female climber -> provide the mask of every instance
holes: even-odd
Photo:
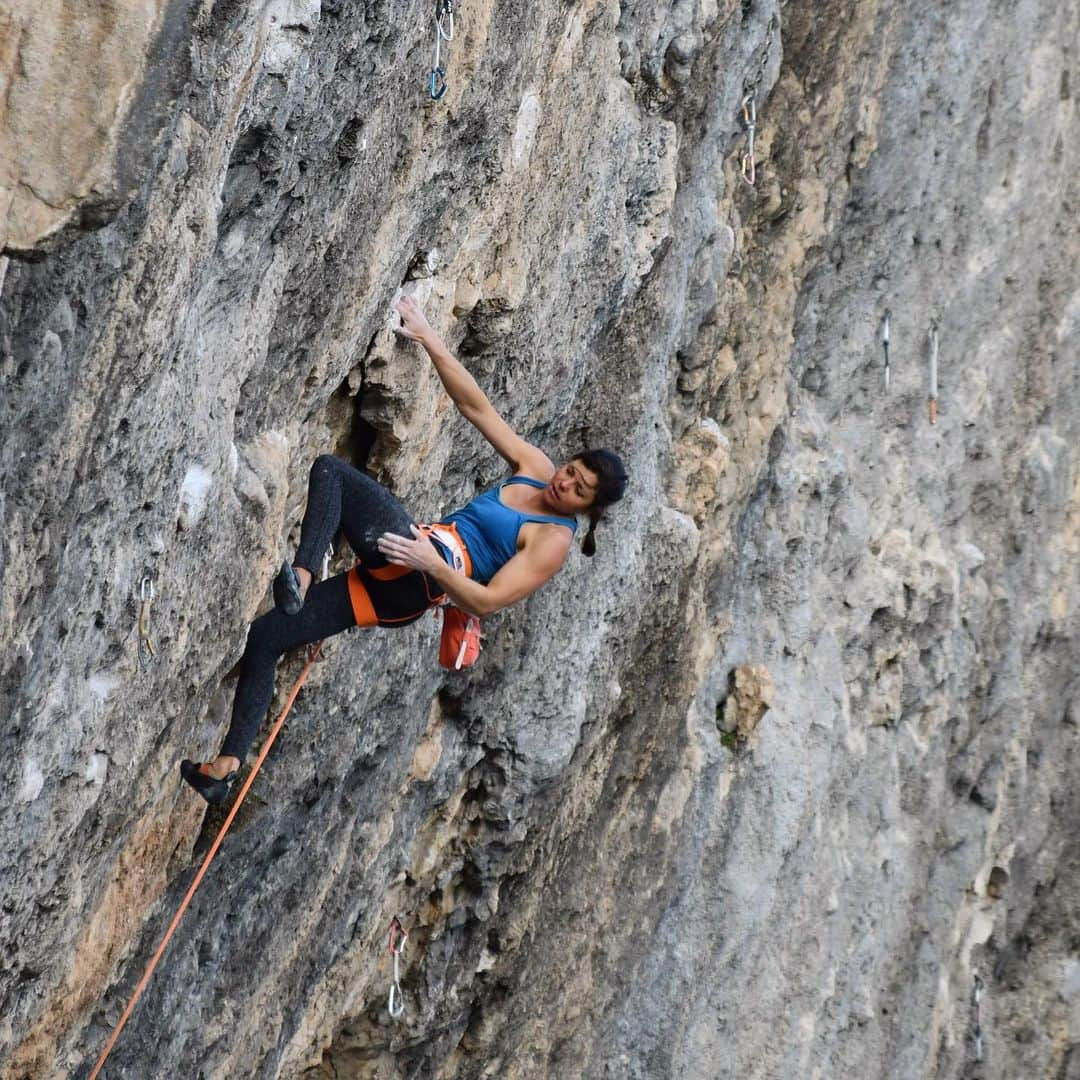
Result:
[[[565,562],[577,527],[576,514],[587,514],[590,521],[582,552],[593,555],[595,530],[605,508],[621,498],[628,482],[619,456],[606,449],[586,450],[557,469],[544,453],[518,436],[498,413],[462,364],[452,356],[410,296],[398,302],[402,336],[422,344],[456,406],[510,465],[512,475],[439,523],[453,534],[444,543],[421,530],[389,490],[334,456],[318,456],[312,467],[299,547],[292,564],[284,563],[274,582],[275,609],[252,622],[241,664],[229,731],[217,757],[208,763],[181,762],[181,777],[211,804],[224,801],[271,702],[276,665],[281,654],[356,626],[406,626],[445,597],[465,612],[484,617],[529,595],[554,575]],[[313,576],[339,527],[359,561],[352,570],[315,584]],[[451,540],[464,558],[464,571],[455,568]]]

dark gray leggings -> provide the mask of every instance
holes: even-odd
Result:
[[[302,611],[290,617],[274,609],[252,622],[240,668],[231,724],[220,752],[244,761],[273,698],[274,676],[279,657],[286,652],[323,639],[356,625],[348,589],[347,572],[310,586]],[[324,556],[339,526],[352,549],[368,569],[388,565],[375,543],[384,531],[410,537],[411,517],[395,497],[375,481],[338,458],[322,454],[312,465],[300,543],[294,563],[317,575]]]

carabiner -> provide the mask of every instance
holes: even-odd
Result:
[[[429,93],[431,100],[438,101],[445,93],[447,88],[447,84],[445,80],[445,71],[442,67],[437,67],[432,69],[429,82]]]
[[[439,36],[448,43],[454,39],[454,9],[453,0],[437,0],[435,11],[435,20]],[[443,15],[448,16],[449,24],[449,33],[443,29]]]

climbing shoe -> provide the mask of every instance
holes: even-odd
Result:
[[[207,763],[197,763],[185,758],[180,765],[181,777],[210,804],[219,804],[228,796],[232,782],[238,773],[235,769],[222,779],[217,779],[213,777],[206,771],[209,767]]]
[[[299,579],[293,567],[286,561],[282,566],[273,583],[273,591],[276,608],[287,615],[295,615],[302,609],[304,602],[301,592]]]

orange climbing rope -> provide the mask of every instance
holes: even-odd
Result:
[[[202,864],[174,916],[162,940],[150,961],[122,1015],[116,1025],[89,1078],[95,1080],[124,1027],[163,953],[221,844],[294,703],[300,690],[318,657],[322,643],[318,642],[314,647],[305,666],[290,692],[282,711],[276,720],[258,757]]]

